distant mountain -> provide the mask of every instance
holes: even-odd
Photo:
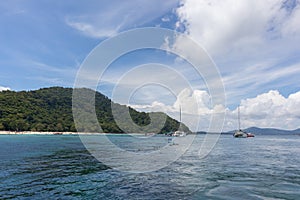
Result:
[[[295,130],[293,130],[293,133],[296,134],[300,135],[300,128],[299,128]]]
[[[263,128],[253,127],[249,127],[251,128],[243,129],[247,132],[254,133],[252,134],[259,135],[276,135],[293,134],[300,134],[300,128],[295,130],[284,130],[272,128]],[[232,134],[234,133],[234,129],[233,131],[231,131],[223,133],[224,134]]]
[[[55,131],[59,132],[70,131],[75,132],[76,130],[73,118],[72,107],[72,100],[73,88],[53,87],[31,91],[22,91],[18,92],[12,91],[4,91],[0,92],[0,130],[15,131]],[[107,97],[100,93],[89,89],[85,89],[75,89],[83,95],[82,102],[86,103],[87,107],[90,99],[84,99],[85,94],[95,94],[95,108],[98,121],[105,133],[121,133],[123,132],[116,123],[112,114],[111,105],[115,106],[118,110],[121,117],[124,111],[128,109],[127,106],[118,104],[113,102]],[[140,132],[138,127],[150,124],[150,120],[149,113],[139,112],[129,107],[129,112],[132,119],[138,125],[134,132]],[[180,123],[161,112],[153,113],[156,117],[166,118],[166,122],[160,133],[164,133],[178,130]],[[82,116],[85,126],[79,127],[81,132],[97,132],[97,123],[93,122],[89,117]],[[183,124],[181,128],[185,131],[190,132],[190,130]]]

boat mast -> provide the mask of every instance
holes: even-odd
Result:
[[[181,105],[180,107],[180,124],[181,122]]]
[[[240,125],[240,106],[238,106],[238,124],[239,130],[241,130]]]

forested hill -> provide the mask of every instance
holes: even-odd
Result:
[[[72,98],[73,88],[52,87],[50,88],[45,88],[33,91],[23,91],[19,92],[11,91],[4,91],[0,92],[0,130],[15,131],[47,131],[62,132],[67,131],[76,132],[76,130],[73,119],[72,108]],[[98,120],[104,132],[111,133],[121,133],[123,132],[116,124],[113,118],[111,110],[111,100],[99,92],[96,92],[95,99],[95,108]],[[141,126],[145,126],[150,123],[149,113],[139,112],[129,107],[131,117],[135,123]],[[167,118],[165,125],[159,133],[163,133],[177,130],[179,126],[179,122],[167,116],[163,113],[155,113],[159,116]],[[97,130],[95,124],[89,124],[89,130],[82,130],[80,131],[96,132]],[[85,92],[95,92],[89,89],[76,89]],[[125,106],[113,103],[115,105],[123,109],[127,107]],[[184,131],[190,131],[184,124],[183,127]]]

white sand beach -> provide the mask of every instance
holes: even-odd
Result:
[[[20,132],[14,131],[0,131],[0,135],[114,135],[125,134],[123,133],[98,133],[80,132],[47,132],[29,131],[18,131]],[[142,134],[137,134],[133,133],[129,135],[140,135]]]
[[[70,135],[87,134],[92,134],[90,133],[86,133],[70,132],[43,132],[27,131],[22,131],[18,132],[14,131],[0,131],[0,135]]]

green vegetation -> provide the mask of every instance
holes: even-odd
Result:
[[[0,130],[13,131],[54,131],[65,132],[67,131],[76,132],[72,110],[72,98],[73,88],[51,87],[28,92],[24,91],[19,92],[9,91],[4,91],[0,92]],[[117,107],[118,115],[122,116],[122,112],[128,107],[114,103],[104,95],[96,91],[95,96],[95,108],[98,121],[104,132],[115,133],[120,133],[124,132],[117,125],[112,114],[111,105],[116,106]],[[78,131],[93,132],[99,132],[98,123],[91,120],[85,112],[79,112],[82,116],[80,121],[84,121],[84,125],[77,124]],[[139,112],[129,107],[129,112],[131,117],[136,124],[142,127],[146,127],[150,122],[149,113]],[[179,126],[179,122],[162,113],[151,113],[162,119],[166,118],[166,122],[160,133],[164,133],[177,130]],[[87,89],[77,89],[84,98],[86,93],[94,93],[94,91]],[[89,99],[82,98],[80,101],[85,102],[87,106],[90,99]],[[189,129],[184,125],[182,125],[182,129],[189,132]],[[143,132],[137,128],[133,132]],[[149,131],[154,130],[151,127],[149,127]],[[82,110],[86,109],[84,105]],[[127,126],[124,123],[122,127]]]

